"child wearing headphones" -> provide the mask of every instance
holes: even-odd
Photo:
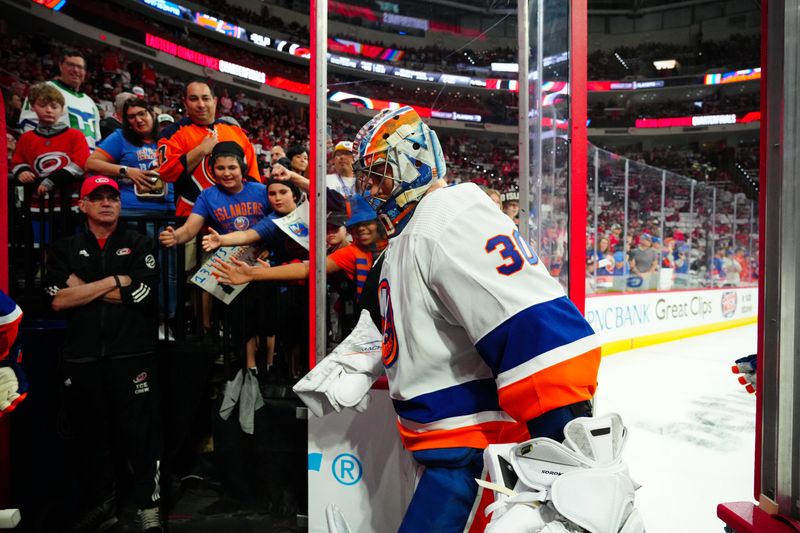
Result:
[[[244,158],[243,149],[233,140],[217,143],[213,150],[209,162],[216,185],[204,190],[198,197],[186,222],[179,228],[167,227],[158,237],[163,246],[168,247],[184,243],[195,237],[207,223],[217,232],[224,234],[246,230],[254,226],[262,219],[273,211],[266,201],[266,185],[243,180]]]
[[[247,230],[272,213],[272,208],[267,201],[267,187],[263,184],[245,180],[244,175],[246,167],[243,148],[233,141],[217,142],[209,159],[208,164],[216,185],[202,191],[198,197],[186,222],[179,228],[168,227],[160,233],[159,240],[163,246],[169,247],[185,243],[194,238],[208,224],[213,231],[225,234]],[[237,298],[238,306],[245,306],[244,319],[231,321],[232,328],[244,327],[243,338],[248,338],[246,352],[248,368],[256,368],[255,355],[257,344],[257,336],[260,332],[257,315],[249,312],[249,308],[254,308],[258,299],[258,287],[248,288],[245,293]]]

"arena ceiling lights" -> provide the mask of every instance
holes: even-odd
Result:
[[[674,59],[668,59],[666,60],[659,60],[653,61],[654,67],[658,70],[671,70],[679,67],[678,61]]]
[[[512,79],[490,78],[486,79],[464,76],[407,69],[350,56],[337,55],[328,53],[328,62],[333,65],[381,75],[393,76],[403,79],[457,86],[514,92],[518,91],[518,80]],[[197,12],[168,0],[138,0],[149,7],[205,28],[258,46],[275,50],[308,60],[311,54],[308,47],[260,34],[201,12]],[[709,85],[754,80],[760,78],[760,68],[755,68],[688,79],[671,78],[663,80],[625,81],[588,81],[588,92],[622,91],[691,85]],[[356,54],[372,59],[391,62],[400,60],[405,53],[400,50],[369,45],[341,39],[328,39],[329,49],[343,53]],[[227,73],[239,76],[236,72],[244,73],[243,78],[259,82],[262,73],[227,62],[224,67]],[[517,72],[518,66],[514,63],[492,63],[493,72]],[[565,53],[544,58],[544,65],[548,66],[567,61],[570,57]],[[339,2],[340,7],[353,7]]]

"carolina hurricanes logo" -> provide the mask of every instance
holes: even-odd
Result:
[[[395,363],[398,352],[398,340],[394,321],[393,312],[390,296],[390,288],[387,280],[383,279],[379,285],[379,295],[382,311],[382,329],[383,333],[382,344],[382,361],[385,367],[389,368]]]
[[[63,152],[51,152],[36,158],[34,162],[34,167],[36,171],[37,175],[44,176],[68,166],[71,162],[70,156]]]
[[[725,318],[729,318],[733,316],[736,312],[737,306],[737,293],[733,291],[724,292],[721,298],[721,309],[722,313]]]
[[[132,381],[136,384],[144,382],[147,378],[148,376],[146,372],[140,372]]]

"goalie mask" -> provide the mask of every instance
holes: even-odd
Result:
[[[358,133],[353,144],[354,166],[364,195],[378,214],[390,237],[397,235],[408,220],[416,205],[431,185],[437,180],[445,176],[446,168],[444,156],[436,133],[423,123],[416,111],[407,105],[398,109],[382,111],[365,124]]]

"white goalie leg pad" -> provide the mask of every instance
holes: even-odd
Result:
[[[565,439],[564,444],[545,438],[538,438],[514,445],[496,445],[488,447],[484,455],[485,465],[496,485],[489,486],[496,494],[496,501],[485,510],[493,517],[486,531],[492,533],[555,533],[585,531],[592,533],[644,533],[643,519],[634,507],[634,494],[638,486],[630,477],[626,465],[620,458],[627,439],[627,431],[619,415],[610,414],[598,417],[585,417],[572,420],[564,427]],[[509,490],[509,481],[517,477],[513,490]]]
[[[503,514],[506,509],[506,505],[500,505],[500,502],[504,502],[514,490],[516,486],[518,478],[510,462],[511,451],[517,444],[499,444],[489,445],[484,451],[484,465],[490,481],[494,486],[478,482],[484,487],[495,492],[495,502],[490,506],[494,510],[497,517]]]
[[[620,462],[613,466],[592,468],[565,473],[553,482],[550,495],[553,505],[559,514],[591,533],[620,533],[634,512],[634,498],[635,486],[628,473],[624,463]]]
[[[492,520],[485,529],[483,533],[533,533],[542,532],[544,527],[553,520],[553,515],[547,507],[539,505],[535,506],[523,504],[509,506],[504,514],[496,519],[494,514]]]
[[[573,450],[577,452],[596,465],[609,464],[619,460],[627,440],[627,429],[624,425],[620,416],[616,412],[597,417],[582,417],[574,419],[565,425],[564,430],[565,440],[564,444]]]

